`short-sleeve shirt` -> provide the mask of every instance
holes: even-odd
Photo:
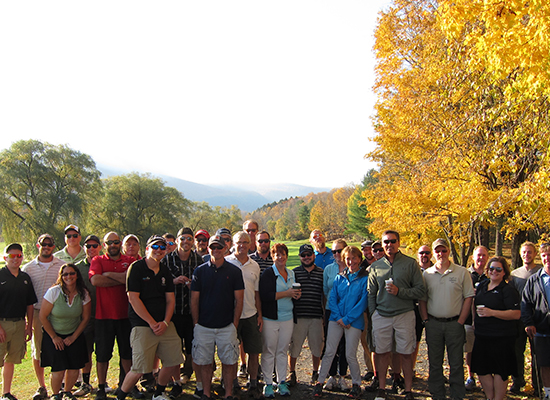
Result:
[[[245,288],[243,304],[243,309],[240,319],[246,319],[255,315],[258,311],[256,307],[256,292],[259,291],[260,268],[257,262],[248,257],[248,260],[242,265],[234,254],[233,254],[226,257],[226,260],[231,263],[240,268],[243,275],[243,279],[245,284]]]
[[[63,292],[60,286],[57,285],[49,288],[43,298],[53,305],[52,309],[47,319],[51,322],[53,328],[56,333],[64,335],[72,334],[78,327],[82,319],[83,306],[91,301],[87,291],[82,299],[78,293],[75,296],[70,304],[68,298]]]
[[[262,274],[266,269],[271,267],[273,264],[273,260],[270,254],[268,254],[268,255],[265,259],[260,256],[259,255],[258,251],[256,249],[256,252],[252,253],[250,256],[253,260],[257,262],[260,268],[260,274]]]
[[[37,301],[34,305],[35,309],[40,310],[44,295],[48,289],[54,285],[57,280],[60,268],[65,262],[53,256],[51,262],[45,262],[39,261],[37,257],[22,267],[22,271],[28,274],[31,278],[37,299]]]
[[[18,275],[16,278],[7,267],[0,268],[0,318],[24,318],[26,315],[27,307],[37,302],[37,298],[34,289],[30,276],[26,272],[19,271]]]
[[[235,296],[234,292],[237,290],[244,290],[244,282],[242,273],[240,269],[224,259],[224,263],[218,268],[209,262],[203,264],[194,271],[191,287],[191,291],[195,291],[200,292],[199,301],[199,314],[198,323],[202,326],[213,329],[226,327],[232,323],[234,318]]]
[[[53,256],[58,258],[66,263],[71,263],[75,264],[85,259],[86,258],[86,254],[84,249],[85,248],[81,246],[80,252],[79,252],[75,258],[74,258],[69,254],[67,250],[67,246],[64,247],[64,248],[53,254],[55,255]]]
[[[115,286],[105,287],[96,286],[96,319],[110,319],[119,320],[128,318],[128,300],[126,292],[126,288],[124,284],[114,285]],[[101,255],[93,258],[90,266],[89,275],[90,281],[94,275],[101,275],[105,272],[115,272],[119,273],[127,271],[134,258],[121,254],[117,260],[114,260],[107,255]]]
[[[503,280],[497,287],[488,291],[489,278],[480,282],[476,290],[476,294],[474,302],[474,306],[483,305],[489,308],[497,310],[520,310],[520,299],[517,290]],[[479,317],[474,309],[475,334],[483,336],[494,336],[498,337],[509,336],[515,336],[517,333],[517,320],[504,320],[494,317]]]
[[[302,264],[300,266],[293,269],[296,282],[301,284],[301,296],[298,300],[294,300],[294,312],[297,318],[323,318],[323,270],[315,265],[309,273]]]
[[[449,318],[458,316],[461,313],[463,304],[465,299],[474,296],[474,290],[469,272],[463,267],[452,263],[443,274],[436,270],[436,266],[432,266],[424,271],[423,275],[426,285],[426,293],[425,300],[427,300],[427,308],[428,314],[438,318]]]
[[[334,255],[333,255],[331,250],[327,248],[325,248],[325,252],[324,253],[318,252],[320,251],[315,250],[315,265],[319,267],[324,270],[327,266],[335,262]]]
[[[166,293],[174,293],[174,287],[172,275],[168,267],[161,263],[157,274],[148,267],[145,259],[141,259],[131,264],[127,276],[127,292],[137,292],[146,309],[155,321],[159,322],[165,320],[166,306]],[[128,314],[132,326],[149,326],[134,310],[130,303]]]

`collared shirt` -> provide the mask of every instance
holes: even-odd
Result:
[[[474,290],[469,272],[463,267],[450,263],[449,267],[442,273],[438,271],[435,265],[425,270],[423,274],[426,286],[426,295],[423,299],[427,301],[428,314],[438,318],[450,318],[460,315],[465,298],[474,297]]]
[[[315,265],[311,271],[308,271],[302,264],[298,267],[293,269],[296,282],[301,284],[301,296],[298,300],[294,300],[294,310],[297,318],[323,318],[323,299],[324,295],[323,290],[323,270]]]
[[[315,265],[319,267],[324,270],[328,265],[332,264],[335,260],[331,250],[325,247],[325,252],[323,253],[318,252],[320,251],[315,250]]]
[[[277,316],[278,321],[287,321],[293,319],[293,302],[291,297],[284,297],[277,300]],[[295,282],[295,276],[293,271],[285,267],[287,274],[287,279],[285,280],[283,276],[279,272],[275,264],[271,268],[273,269],[276,279],[276,292],[282,292],[290,289]]]
[[[243,310],[240,318],[243,319],[249,318],[255,315],[258,311],[256,307],[256,292],[259,291],[260,268],[257,262],[248,257],[246,262],[243,265],[234,254],[225,257],[226,260],[241,269],[245,286]]]
[[[179,258],[178,248],[174,251],[166,255],[163,261],[167,266],[171,272],[173,278],[177,278],[179,276],[184,276],[191,279],[194,271],[199,265],[203,264],[202,257],[194,251],[191,251],[188,259],[184,261]],[[175,295],[176,301],[174,313],[180,315],[190,315],[190,285],[178,284],[175,287]]]
[[[260,273],[263,273],[266,269],[271,267],[273,264],[273,260],[270,254],[268,252],[268,256],[265,259],[260,256],[258,252],[258,251],[254,252],[250,256],[253,260],[257,262],[260,268]]]
[[[31,278],[27,273],[20,271],[16,278],[7,267],[0,268],[0,318],[25,318],[27,311],[27,306],[31,305],[37,302],[37,298],[34,289]]]
[[[22,267],[22,271],[26,272],[31,278],[36,295],[37,301],[34,305],[35,309],[39,310],[41,306],[44,295],[48,289],[54,285],[57,280],[60,268],[65,264],[63,261],[55,257],[53,257],[51,262],[46,263],[39,261],[37,257]]]
[[[75,264],[81,261],[86,258],[86,254],[83,246],[81,246],[80,251],[74,259],[67,251],[67,246],[64,247],[64,248],[54,254],[54,257],[56,257],[60,259],[66,263],[70,263]]]

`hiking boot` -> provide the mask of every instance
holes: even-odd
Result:
[[[317,383],[314,387],[313,392],[313,396],[316,397],[321,397],[322,395],[322,390],[323,388],[321,383]]]
[[[287,378],[288,385],[292,387],[296,385],[297,383],[296,372],[294,371],[290,371],[289,375]]]
[[[361,389],[359,385],[355,384],[353,384],[351,391],[350,391],[348,396],[353,398],[357,398],[360,397],[361,393]]]
[[[375,391],[379,390],[379,380],[377,376],[376,377],[375,375],[370,384],[365,387],[365,391],[370,392],[375,392]]]
[[[42,387],[39,387],[35,393],[32,398],[32,400],[43,400],[47,399],[48,395],[47,389],[46,388],[41,386]]]

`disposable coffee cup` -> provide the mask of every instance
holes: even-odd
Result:
[[[293,283],[292,286],[293,289],[301,289],[301,284],[299,283]]]
[[[476,309],[479,316],[479,311],[485,308],[485,305],[478,305],[477,304]]]
[[[387,280],[385,280],[385,288],[388,289],[389,284],[393,284],[393,279],[391,278]]]

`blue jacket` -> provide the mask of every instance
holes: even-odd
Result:
[[[329,309],[331,310],[330,321],[337,321],[341,319],[346,326],[350,324],[353,328],[364,330],[364,318],[363,314],[367,308],[368,294],[367,290],[368,280],[368,275],[366,270],[362,268],[350,279],[349,269],[340,274],[336,275],[329,299]]]

